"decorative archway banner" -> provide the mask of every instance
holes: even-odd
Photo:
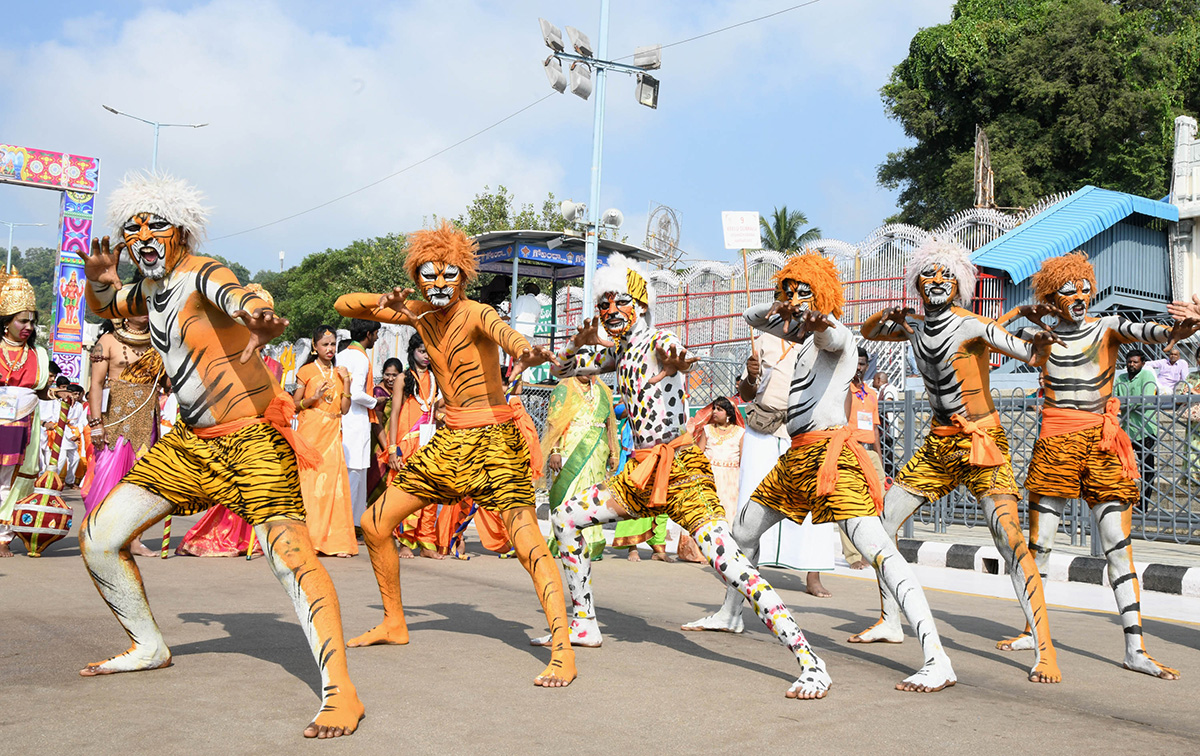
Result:
[[[51,190],[61,192],[59,235],[59,249],[54,281],[54,301],[51,321],[51,355],[66,376],[78,381],[82,374],[83,294],[85,282],[82,256],[90,247],[95,195],[98,189],[99,158],[0,144],[0,182]]]

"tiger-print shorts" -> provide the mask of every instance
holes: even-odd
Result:
[[[1124,477],[1120,459],[1115,453],[1098,449],[1103,426],[1097,426],[1067,434],[1038,439],[1035,444],[1025,482],[1025,488],[1031,496],[1046,496],[1074,499],[1083,498],[1092,508],[1099,503],[1113,501],[1136,502],[1140,499],[1137,482]]]
[[[638,464],[637,460],[631,457],[621,472],[605,480],[602,487],[607,489],[632,518],[652,517],[664,513],[691,534],[707,522],[724,519],[724,510],[716,490],[712,468],[706,455],[694,446],[687,446],[676,451],[670,473],[666,506],[656,508],[651,506],[653,476],[644,489],[639,490],[630,479]]]
[[[857,457],[848,445],[844,445],[838,458],[839,477],[834,492],[826,497],[817,495],[818,471],[824,459],[829,438],[803,447],[790,449],[786,452],[753,492],[750,500],[777,511],[800,524],[811,511],[813,523],[817,524],[878,515],[876,507]]]
[[[199,438],[188,426],[178,422],[170,432],[157,441],[122,480],[164,498],[174,505],[174,513],[182,515],[197,514],[217,504],[223,505],[253,526],[278,518],[304,521],[305,517],[295,453],[280,433],[268,423],[251,425],[225,436],[207,440]]]
[[[502,511],[535,504],[529,450],[514,421],[507,422],[463,429],[442,428],[435,433],[431,441],[414,453],[396,475],[392,484],[400,490],[429,502],[444,505],[455,504],[468,495],[483,509]]]
[[[977,498],[1006,494],[1020,496],[1012,469],[1007,435],[1002,427],[992,427],[986,429],[1004,456],[1005,463],[995,467],[976,466],[969,463],[971,442],[969,435],[938,436],[930,433],[916,453],[896,476],[894,482],[910,492],[934,501],[950,493],[959,485],[964,485]]]

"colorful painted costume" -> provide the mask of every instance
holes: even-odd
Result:
[[[602,640],[595,612],[591,583],[591,565],[581,533],[583,527],[632,517],[649,517],[664,513],[694,535],[702,553],[726,583],[746,596],[765,625],[795,654],[802,673],[788,693],[793,697],[821,697],[831,684],[821,659],[815,654],[782,600],[742,553],[730,533],[714,483],[711,465],[686,431],[688,411],[684,389],[689,362],[684,347],[673,333],[656,329],[652,323],[653,297],[642,271],[631,261],[616,253],[597,274],[595,285],[599,320],[616,344],[587,350],[587,342],[598,343],[599,333],[582,331],[566,347],[554,372],[565,376],[616,371],[618,391],[629,408],[635,451],[621,472],[566,502],[551,515],[574,605],[571,632],[572,644],[598,646]]]
[[[935,500],[964,484],[982,505],[995,544],[1007,564],[1018,601],[1037,634],[1037,655],[1029,679],[1044,682],[1058,682],[1061,678],[1050,633],[1041,578],[1021,535],[1016,490],[1007,441],[989,392],[989,349],[1029,363],[1035,359],[1035,346],[1006,332],[998,323],[968,311],[977,274],[966,250],[955,243],[935,239],[920,246],[909,261],[906,273],[909,289],[921,295],[925,315],[909,325],[909,312],[893,308],[876,314],[863,323],[862,335],[869,340],[910,342],[932,409],[932,428],[922,445],[898,474],[884,501],[883,521],[892,540],[903,522],[925,502]],[[851,639],[856,642],[900,641],[904,638],[894,595],[881,580],[882,612],[880,622]]]
[[[445,400],[445,427],[408,459],[384,497],[371,504],[361,522],[383,601],[385,622],[351,642],[351,646],[409,642],[400,595],[399,559],[391,533],[407,516],[432,503],[454,505],[469,495],[482,507],[496,512],[502,519],[518,557],[531,576],[555,640],[549,665],[534,683],[553,688],[571,683],[575,676],[574,655],[569,643],[561,580],[550,558],[536,521],[529,440],[537,444],[531,421],[508,404],[499,369],[499,349],[528,365],[540,363],[523,337],[503,322],[492,308],[465,298],[464,289],[476,273],[476,244],[445,222],[439,228],[411,234],[405,267],[428,301],[407,302],[408,291],[391,295],[353,294],[340,297],[334,306],[341,315],[413,326],[422,337],[434,376]]]
[[[1140,607],[1140,587],[1133,561],[1130,535],[1132,508],[1139,499],[1137,462],[1132,442],[1119,423],[1120,401],[1112,395],[1119,346],[1135,342],[1162,344],[1190,335],[1196,328],[1183,323],[1173,331],[1156,323],[1134,323],[1116,315],[1093,317],[1087,313],[1096,284],[1094,269],[1082,252],[1047,259],[1031,282],[1037,301],[1055,307],[1057,320],[1052,332],[1063,342],[1053,344],[1041,367],[1044,380],[1044,401],[1041,427],[1024,484],[1029,494],[1029,550],[1035,555],[1038,570],[1045,574],[1064,507],[1069,499],[1082,498],[1093,511],[1099,539],[1108,562],[1108,574],[1124,630],[1125,668],[1168,679],[1178,678],[1178,672],[1155,661],[1145,649]],[[1004,649],[1026,649],[1035,646],[1028,628],[1020,637],[998,644]],[[1030,339],[1036,329],[1024,328],[1019,334]]]
[[[932,692],[957,682],[922,591],[911,569],[887,535],[876,513],[876,502],[882,497],[882,488],[846,414],[846,399],[857,368],[857,351],[850,329],[838,321],[843,301],[842,289],[835,264],[819,255],[806,253],[792,256],[776,276],[776,303],[757,305],[744,313],[749,326],[795,344],[796,357],[791,381],[786,424],[792,445],[753,493],[734,523],[733,536],[752,560],[757,556],[761,535],[785,518],[798,524],[811,514],[813,523],[835,522],[865,558],[877,567],[881,582],[903,598],[901,607],[921,641],[925,665],[898,687]],[[730,588],[718,613],[687,625],[685,629],[742,632],[741,597]]]
[[[191,514],[221,503],[253,525],[271,569],[290,595],[321,674],[322,708],[304,733],[306,737],[327,737],[353,733],[364,713],[349,677],[336,592],[308,537],[297,471],[298,460],[308,468],[318,463],[314,452],[290,427],[294,406],[257,354],[257,347],[281,333],[287,322],[276,319],[264,300],[241,287],[234,275],[217,261],[190,253],[203,234],[206,214],[197,192],[184,182],[163,175],[131,176],[110,197],[110,218],[144,279],[123,288],[116,274],[118,255],[110,252],[108,238],[95,241],[85,265],[88,307],[101,318],[149,316],[152,334],[180,406],[180,420],[88,516],[81,527],[80,550],[95,585],[133,642],[129,651],[80,671],[86,676],[161,668],[170,664],[171,655],[150,612],[140,575],[128,550],[131,539],[170,513]]]

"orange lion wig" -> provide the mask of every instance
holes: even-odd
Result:
[[[462,275],[464,286],[474,280],[477,275],[477,263],[476,252],[479,246],[460,229],[454,227],[447,220],[442,220],[438,228],[418,230],[409,235],[408,239],[405,269],[411,279],[417,281],[419,268],[427,262],[439,262],[457,267]]]
[[[1040,270],[1032,276],[1030,282],[1036,301],[1052,304],[1055,293],[1067,282],[1085,280],[1090,283],[1093,293],[1098,289],[1094,270],[1086,255],[1081,250],[1068,254],[1050,258],[1043,262]]]
[[[785,265],[774,277],[777,296],[784,280],[802,281],[812,289],[816,309],[823,314],[830,314],[837,319],[841,317],[844,298],[842,285],[836,265],[829,259],[817,253],[807,251],[789,257]]]

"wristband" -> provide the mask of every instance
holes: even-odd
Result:
[[[389,445],[387,448],[389,455],[398,455],[397,445]]]

